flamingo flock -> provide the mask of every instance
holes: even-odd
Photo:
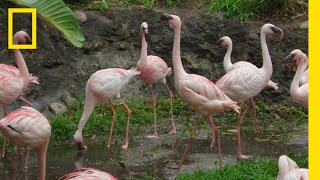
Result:
[[[147,50],[148,42],[148,24],[144,22],[140,24],[141,46],[140,58],[135,67],[127,70],[120,68],[111,68],[99,70],[91,75],[86,84],[84,109],[73,138],[80,149],[88,149],[83,138],[83,130],[91,115],[96,105],[107,103],[112,112],[110,132],[106,147],[111,148],[113,127],[115,126],[116,114],[112,101],[116,98],[127,112],[127,118],[125,142],[122,146],[124,150],[128,149],[131,111],[119,94],[135,76],[139,76],[141,80],[148,84],[152,101],[154,120],[153,133],[146,138],[158,139],[157,124],[156,102],[153,88],[154,84],[163,84],[170,98],[170,108],[169,113],[170,123],[169,134],[176,134],[177,130],[174,122],[173,109],[173,94],[166,82],[166,77],[173,72],[175,90],[181,99],[195,110],[196,116],[190,137],[176,171],[179,172],[183,164],[196,133],[201,116],[205,115],[211,130],[211,151],[217,142],[219,164],[221,169],[223,163],[222,152],[220,142],[220,132],[214,121],[214,114],[229,110],[236,112],[238,121],[237,128],[237,159],[248,159],[252,156],[242,154],[240,135],[241,124],[250,104],[253,106],[255,119],[257,120],[253,98],[267,87],[278,89],[278,84],[270,80],[273,72],[272,63],[266,40],[268,35],[275,35],[281,40],[285,37],[282,29],[272,24],[267,23],[261,27],[260,38],[263,64],[260,69],[250,62],[240,61],[236,63],[231,63],[232,42],[230,37],[225,36],[217,41],[216,46],[228,46],[223,62],[225,74],[215,82],[201,75],[187,73],[184,69],[181,58],[181,30],[182,22],[178,15],[164,14],[160,16],[160,22],[171,25],[174,30],[172,53],[173,70],[169,68],[165,61],[158,56],[148,55]],[[30,83],[39,84],[38,78],[29,73],[28,68],[22,54],[19,49],[13,50],[17,67],[4,64],[0,64],[0,103],[3,107],[5,116],[0,121],[0,133],[16,147],[16,156],[13,166],[12,177],[16,180],[19,152],[19,147],[25,148],[24,172],[27,171],[29,155],[29,151],[33,149],[37,152],[39,167],[39,180],[46,180],[46,161],[47,151],[51,134],[51,127],[49,121],[40,112],[33,108],[31,103],[22,97]],[[297,48],[291,52],[285,59],[296,72],[291,83],[290,94],[295,102],[308,109],[308,56]],[[279,158],[279,172],[277,180],[294,179],[308,179],[308,170],[299,168],[296,163],[284,155]],[[73,172],[60,177],[61,180],[74,179],[117,179],[110,174],[97,169],[80,167]],[[19,31],[13,35],[13,44],[27,44],[31,42],[29,35],[23,31]],[[19,99],[30,107],[20,107],[10,113],[7,112],[6,106]],[[243,112],[238,103],[247,103]],[[4,139],[1,157],[4,157],[5,147],[5,139]]]

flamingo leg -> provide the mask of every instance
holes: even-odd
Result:
[[[173,105],[173,95],[168,85],[166,84],[164,84],[169,95],[170,99],[170,113],[169,115],[171,119],[171,125],[169,133],[169,135],[174,134],[176,134],[176,129],[174,124],[173,113],[172,107]]]
[[[154,95],[153,88],[152,84],[150,85],[149,86],[150,94],[152,98],[152,103],[154,110],[154,134],[152,135],[148,135],[147,138],[158,138],[157,130],[156,115],[156,103]]]
[[[6,139],[3,135],[2,138],[3,136],[2,149],[1,157],[3,158],[5,154],[6,143]],[[6,106],[3,106],[3,110],[5,117],[7,115],[7,111]]]
[[[211,137],[212,135],[211,140],[212,140],[211,143],[210,147],[211,151],[213,151],[213,147],[215,142],[215,131],[213,122],[212,117],[213,119],[212,114],[208,114],[207,117],[210,127],[211,131]]]
[[[113,130],[116,116],[116,113],[113,106],[112,101],[111,99],[109,102],[110,107],[112,111],[112,122],[110,130],[110,134],[109,135],[107,147],[110,148],[111,141],[112,137]]]
[[[251,99],[250,97],[250,101],[252,105],[254,113],[255,123],[255,129],[257,132],[258,128],[258,124],[257,126],[258,119],[257,121],[256,111],[255,104],[252,97]]]
[[[15,180],[16,180],[17,176],[17,171],[19,156],[19,150],[17,147],[16,152],[16,154],[15,159],[13,163],[13,164],[12,179]]]
[[[210,114],[209,116],[208,114],[208,119],[210,123],[210,125],[212,128],[213,135],[215,135],[214,132],[218,133],[217,134],[218,152],[218,156],[219,162],[220,171],[222,168],[222,155],[221,151],[220,138],[220,134],[214,123],[213,118],[214,117]],[[212,145],[211,146],[212,148]]]
[[[128,143],[129,131],[130,119],[131,115],[131,111],[127,106],[124,101],[120,98],[119,99],[120,101],[125,109],[126,109],[127,113],[127,119],[126,132],[125,143],[122,147],[123,149],[127,149],[128,147]]]
[[[21,96],[20,95],[19,99],[26,104],[31,107],[32,107],[32,103],[31,103],[25,99]]]
[[[185,159],[187,154],[190,147],[191,142],[192,142],[196,135],[196,131],[198,127],[198,123],[201,117],[201,114],[197,114],[197,116],[192,130],[190,139],[189,139],[188,143],[185,148],[184,153],[180,161],[177,171],[178,174],[180,170]]]
[[[249,159],[251,156],[242,155],[241,150],[241,139],[240,134],[242,133],[240,133],[242,121],[245,113],[248,111],[248,105],[246,105],[246,107],[241,118],[240,119],[241,113],[238,114],[238,118],[237,133],[237,153],[238,159]]]
[[[26,173],[28,168],[28,163],[29,155],[29,151],[30,150],[26,149],[25,156],[24,167],[23,172]]]

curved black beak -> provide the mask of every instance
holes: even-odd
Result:
[[[166,22],[172,19],[171,15],[166,13],[164,13],[164,14],[160,16],[160,22]]]
[[[214,48],[218,48],[221,47],[223,41],[224,40],[220,39],[214,44]]]
[[[271,27],[271,30],[277,35],[279,40],[284,41],[284,34],[281,28],[277,27],[273,26],[275,27]]]
[[[293,60],[295,55],[293,54],[289,54],[285,59],[286,63],[286,67],[294,71],[295,71],[296,67],[296,62]]]

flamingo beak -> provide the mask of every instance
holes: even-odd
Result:
[[[281,28],[277,27],[275,27],[275,26],[270,29],[277,35],[279,40],[282,41],[284,41],[284,34]]]
[[[169,14],[163,13],[165,14],[161,15],[160,20],[160,22],[166,22],[172,19],[171,15]]]
[[[220,39],[215,43],[216,44],[212,46],[215,48],[218,48],[222,46],[222,44],[223,40],[221,39]]]
[[[293,54],[288,55],[285,59],[285,60],[287,63],[286,62],[286,67],[294,71],[295,71],[296,67],[296,62],[297,64],[296,60],[294,60],[295,55]]]
[[[148,37],[149,37],[148,33],[148,29],[145,28],[144,31],[146,41],[148,41]]]
[[[27,37],[26,40],[26,44],[32,44],[32,41],[30,37]],[[29,49],[26,50],[30,53],[28,54],[32,54],[33,50]]]

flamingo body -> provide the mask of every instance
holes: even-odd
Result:
[[[46,158],[47,150],[49,141],[51,134],[51,127],[47,119],[38,111],[31,107],[22,107],[15,110],[2,119],[0,121],[0,131],[5,137],[9,139],[14,143],[19,146],[25,147],[27,151],[27,155],[25,161],[25,168],[27,167],[29,150],[33,149],[37,150],[40,172],[40,180],[45,180]],[[16,171],[16,167],[14,167],[14,171]]]
[[[108,147],[110,147],[111,136],[115,119],[115,112],[113,108],[112,101],[110,101],[114,98],[118,98],[126,110],[128,114],[127,124],[126,141],[125,145],[123,147],[125,150],[128,146],[128,139],[129,123],[131,112],[131,110],[126,106],[125,102],[121,99],[120,95],[120,91],[126,86],[133,77],[141,73],[135,69],[126,70],[119,68],[111,68],[107,69],[100,70],[91,75],[91,76],[87,82],[86,89],[86,93],[84,109],[83,113],[78,126],[77,130],[74,135],[74,139],[78,144],[81,149],[85,149],[87,147],[83,143],[82,131],[93,110],[96,105],[104,103],[109,101],[113,114],[112,120],[112,124],[108,143]]]
[[[277,180],[308,180],[308,169],[303,168],[299,168],[299,167],[293,160],[288,157],[284,155],[283,155],[279,157],[278,168],[279,168],[279,172],[277,178]]]
[[[118,180],[110,174],[106,172],[98,170],[99,169],[89,168],[79,168],[81,169],[76,169],[76,171],[65,175],[62,177],[58,179],[60,180]]]

